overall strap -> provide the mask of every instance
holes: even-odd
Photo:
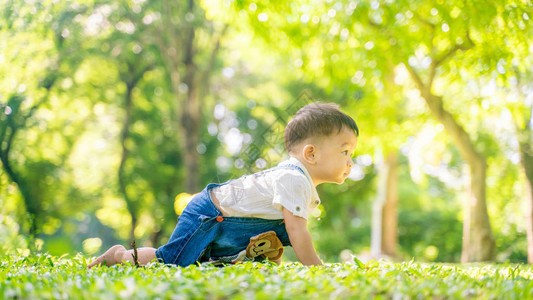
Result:
[[[277,166],[277,168],[290,169],[296,170],[300,171],[303,175],[305,175],[305,171],[304,173],[303,169],[298,166],[294,164],[283,164],[285,165]]]
[[[284,164],[280,165],[264,170],[258,172],[251,175],[255,176],[262,175],[265,173],[271,172],[280,169],[284,169],[297,170],[303,174],[304,176],[305,174],[305,173],[302,168],[294,164],[286,163],[288,164]],[[250,176],[250,175],[244,175],[241,177],[245,177]]]

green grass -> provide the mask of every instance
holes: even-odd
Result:
[[[397,263],[371,262],[365,265],[359,262],[352,264],[331,264],[321,267],[307,267],[294,263],[288,263],[278,266],[271,264],[247,263],[219,268],[205,265],[183,268],[169,267],[158,264],[137,268],[132,265],[94,268],[86,271],[88,259],[82,256],[70,258],[39,254],[28,256],[5,256],[0,258],[0,299],[7,299],[145,299],[297,299],[340,299],[344,298],[361,299],[376,298],[395,299],[533,299],[533,267],[528,265],[468,265],[426,264],[410,262]]]

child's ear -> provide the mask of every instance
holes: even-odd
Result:
[[[316,162],[316,155],[317,155],[315,146],[311,144],[307,144],[303,149],[303,156],[306,161],[311,164],[315,164]]]

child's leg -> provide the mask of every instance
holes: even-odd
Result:
[[[124,262],[129,262],[134,263],[133,255],[134,251],[133,249],[127,250],[124,246],[120,245],[115,245],[109,249],[95,260],[88,265],[88,268],[91,268],[96,265],[103,265],[104,263],[108,266],[110,266]],[[155,253],[157,249],[148,247],[137,248],[137,252],[139,265],[145,265],[152,261],[152,260],[156,259]]]

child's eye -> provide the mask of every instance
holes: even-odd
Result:
[[[348,155],[348,151],[347,150],[342,152],[344,155]]]

